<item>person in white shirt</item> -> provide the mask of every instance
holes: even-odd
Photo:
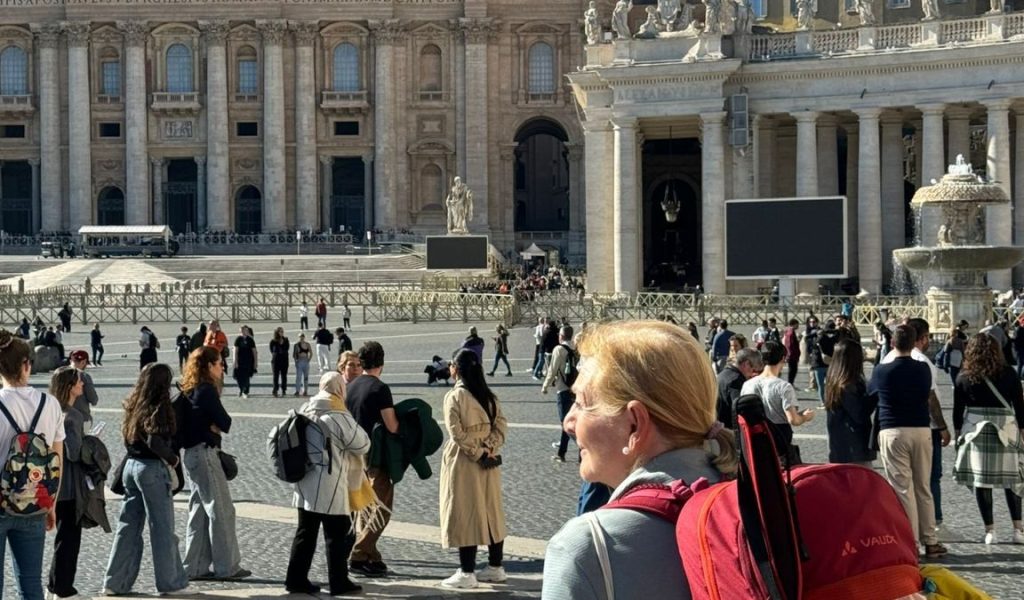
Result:
[[[302,306],[299,307],[300,325],[300,330],[305,332],[308,328],[308,306],[306,302],[303,302]]]

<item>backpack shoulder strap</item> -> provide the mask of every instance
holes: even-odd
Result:
[[[9,423],[18,435],[19,434],[23,433],[20,427],[17,423],[4,404],[0,401],[0,410]]]
[[[28,433],[35,433],[36,428],[41,417],[43,411],[46,404],[47,396],[45,393],[41,393],[40,401],[36,411],[29,427]]]
[[[614,600],[614,583],[610,559],[608,554],[604,531],[594,511],[586,514],[586,519],[591,531],[594,547],[602,573],[605,589],[605,593],[607,600]]]
[[[635,486],[617,499],[605,505],[603,509],[630,509],[655,516],[674,524],[678,519],[684,504],[693,496],[695,492],[708,487],[708,481],[702,478],[690,486],[686,484],[681,480],[677,480],[668,485],[652,483]]]

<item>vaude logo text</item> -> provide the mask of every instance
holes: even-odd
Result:
[[[859,539],[859,546],[864,549],[881,546],[894,545],[898,543],[897,539],[892,535],[879,535]],[[859,552],[856,546],[849,541],[846,541],[840,556],[844,557],[851,556]]]

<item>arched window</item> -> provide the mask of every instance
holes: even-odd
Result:
[[[419,86],[420,91],[425,92],[436,92],[443,90],[442,59],[442,53],[439,47],[433,44],[428,44],[422,48],[420,53]]]
[[[555,94],[555,77],[554,54],[553,48],[549,44],[542,42],[537,42],[529,49],[529,94]]]
[[[516,137],[514,190],[515,212],[514,231],[567,231],[570,227],[569,215],[570,179],[568,155],[565,145],[568,140],[565,130],[557,123],[543,118],[529,122],[522,127]]]
[[[121,94],[121,65],[119,53],[114,47],[106,47],[100,53],[100,95],[119,97]]]
[[[262,194],[258,188],[248,185],[239,190],[236,195],[235,232],[242,234],[257,234],[262,232]]]
[[[238,77],[238,88],[237,90],[239,94],[257,94],[259,85],[258,68],[258,63],[256,49],[247,45],[240,48],[237,53]]]
[[[167,49],[166,56],[167,82],[167,92],[178,93],[194,92],[193,81],[193,66],[191,50],[183,44],[177,43],[172,45]]]
[[[341,43],[333,50],[333,73],[332,82],[333,91],[352,92],[361,90],[360,74],[359,51],[352,43]]]
[[[28,95],[28,71],[27,56],[24,50],[17,46],[9,46],[0,53],[0,95]]]
[[[444,209],[445,193],[443,178],[441,168],[433,164],[428,164],[421,170],[420,189],[420,193],[422,200],[422,210],[436,210],[440,211]]]
[[[97,211],[97,223],[104,226],[121,225],[125,225],[125,200],[123,191],[116,187],[111,186],[103,189],[98,196]]]

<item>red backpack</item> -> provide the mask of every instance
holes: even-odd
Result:
[[[917,547],[910,522],[894,490],[880,475],[864,467],[840,464],[799,466],[787,470],[784,478],[760,397],[750,395],[736,402],[742,442],[739,479],[711,486],[703,478],[689,486],[679,480],[668,486],[653,484],[639,485],[603,508],[639,510],[675,523],[679,551],[693,600],[893,600],[918,593],[924,585],[919,571]]]

